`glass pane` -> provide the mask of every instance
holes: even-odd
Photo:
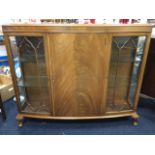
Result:
[[[109,76],[108,89],[107,101],[108,105],[107,110],[108,112],[113,111],[115,111],[132,110],[137,83],[138,77],[144,49],[146,37],[145,36],[142,36],[138,37],[114,37],[113,39],[112,46],[112,50],[110,64]]]
[[[42,113],[49,113],[49,103],[48,82],[48,78],[46,72],[45,57],[43,43],[43,38],[41,37],[37,37],[15,36],[11,36],[10,39],[14,64],[15,72],[17,80],[17,84],[19,89],[20,97],[20,102],[21,106],[25,112]]]

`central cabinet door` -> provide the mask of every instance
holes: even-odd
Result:
[[[52,80],[51,84],[53,89],[53,114],[56,116],[96,116],[103,115],[105,108],[107,80],[107,73],[109,61],[110,41],[107,35],[99,34],[92,34],[74,33],[71,34],[65,33],[61,34],[50,34],[49,42],[50,50],[50,65],[52,72]]]

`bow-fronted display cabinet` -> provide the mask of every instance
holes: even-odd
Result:
[[[136,126],[138,117],[137,109],[139,94],[141,87],[150,39],[150,35],[152,28],[150,25],[97,25],[83,25],[73,24],[67,25],[62,24],[58,25],[4,25],[3,30],[8,53],[11,70],[19,113],[17,117],[20,126],[22,126],[22,120],[27,117],[31,118],[52,119],[72,119],[76,120],[83,119],[98,119],[120,117],[131,116]]]

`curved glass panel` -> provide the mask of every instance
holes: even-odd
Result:
[[[110,63],[109,77],[108,88],[107,101],[108,105],[107,110],[109,112],[114,111],[118,112],[121,111],[132,110],[134,101],[135,93],[136,91],[138,78],[141,64],[142,60],[143,54],[146,38],[145,36],[139,36],[133,37],[135,36],[129,37],[124,36],[122,37],[113,37],[112,48],[111,58]]]
[[[48,78],[46,73],[45,56],[44,52],[43,39],[42,37],[18,36],[11,36],[10,38],[10,42],[12,51],[14,66],[15,73],[16,75],[17,83],[20,95],[20,103],[23,110],[21,110],[25,112],[36,113],[49,113],[49,105],[48,107],[49,101],[48,82]]]

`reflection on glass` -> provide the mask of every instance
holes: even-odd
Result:
[[[134,95],[136,91],[137,82],[140,70],[141,61],[142,61],[144,47],[146,39],[146,37],[144,36],[142,36],[138,38],[137,48],[136,52],[135,61],[133,67],[132,75],[131,79],[130,92],[130,100],[133,105],[135,95]]]
[[[20,100],[21,107],[25,107],[23,111],[30,112],[49,113],[48,102],[49,102],[48,89],[47,77],[45,63],[45,57],[43,43],[43,38],[41,37],[34,37],[12,36],[10,37],[10,41],[12,52],[14,65],[17,82],[18,88],[19,88]]]
[[[107,111],[112,111],[110,110],[118,111],[127,110],[131,110],[133,105],[135,92],[136,90],[138,77],[144,49],[146,37],[145,36],[141,36],[139,37],[115,37],[113,38],[112,47],[112,52],[110,64],[109,80],[108,89],[107,99],[108,103]]]
[[[21,64],[18,50],[16,42],[16,38],[14,37],[10,37],[10,40],[12,52],[14,63],[15,72],[17,80],[17,83],[21,82],[22,80],[23,82],[23,78],[21,68]],[[19,97],[21,105],[22,107],[26,102],[26,97],[25,88],[23,88],[19,87],[19,91],[20,95]]]

